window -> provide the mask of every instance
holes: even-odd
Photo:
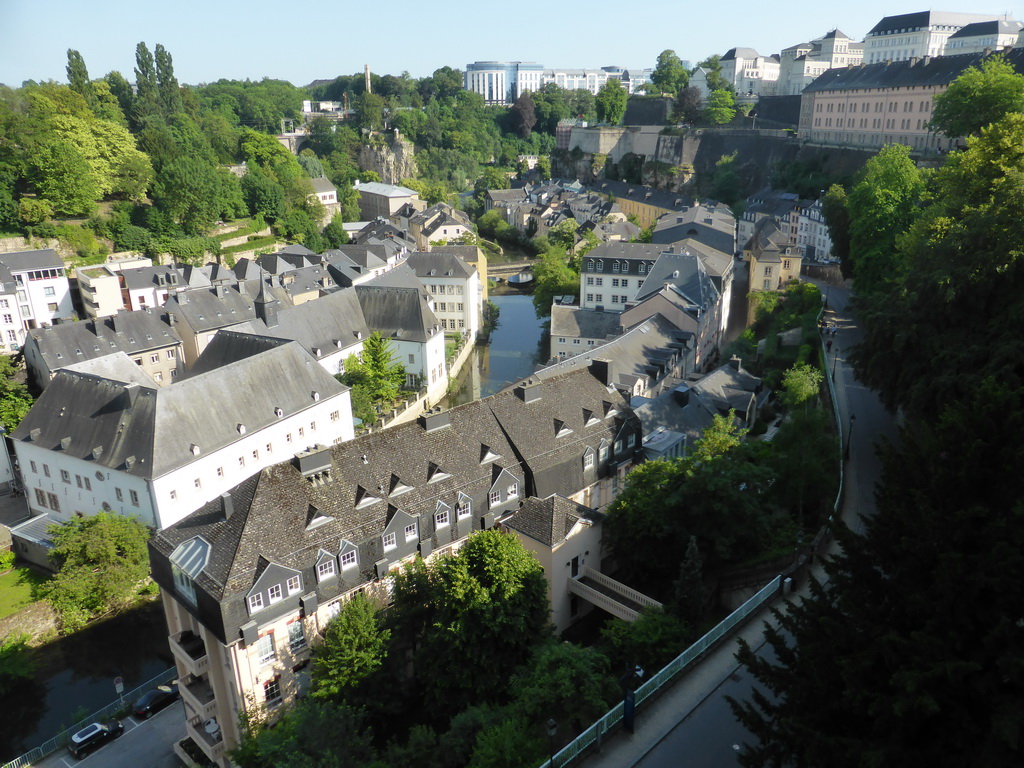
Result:
[[[472,511],[472,503],[467,499],[465,500],[460,500],[456,505],[456,513],[458,518],[461,519],[470,516]]]
[[[635,446],[636,441],[636,437],[635,433],[632,433],[627,436],[626,444],[627,448],[631,448]]]
[[[129,492],[130,498],[132,505],[138,507],[139,505],[139,499],[138,492],[130,489]]]
[[[596,286],[603,286],[603,278],[599,277],[595,278],[595,282]]]
[[[47,500],[46,493],[42,490],[37,488],[35,491],[36,500],[37,504],[45,508],[47,507]]]
[[[282,695],[279,676],[275,676],[274,678],[264,683],[264,689],[265,703],[269,706],[273,706],[279,704],[282,700]]]
[[[330,415],[330,420],[333,422],[337,422],[340,418],[340,412],[338,411],[333,411]]]
[[[240,467],[244,467],[245,465],[245,457],[241,455],[238,459],[238,463]]]
[[[252,452],[252,457],[254,461],[258,461],[259,459],[259,454],[258,449],[254,449]]]
[[[621,440],[616,440],[614,444],[614,454],[620,454],[623,449],[623,445]]]
[[[196,596],[192,580],[186,573],[176,566],[172,565],[172,571],[176,587],[180,594],[189,602],[194,605],[196,604]]]
[[[590,286],[594,285],[594,278],[592,277],[587,277],[586,280],[586,285]]]
[[[44,296],[50,297],[55,296],[55,287],[49,286],[44,288]]]
[[[256,644],[256,652],[259,665],[264,666],[275,660],[276,656],[273,632],[269,632],[259,638]]]
[[[286,442],[290,444],[293,440],[293,438],[291,433],[287,433],[286,438]]]
[[[317,565],[318,580],[322,581],[335,575],[335,563],[333,559],[329,559],[322,562]]]
[[[791,261],[787,259],[783,261],[783,266],[782,264],[783,269],[787,270],[790,269]]]
[[[283,598],[283,589],[281,584],[277,584],[270,587],[268,591],[268,597],[271,604],[278,602]]]
[[[224,477],[224,471],[223,467],[219,467],[216,469],[216,473],[217,477]]]
[[[413,354],[409,354],[408,357],[408,363],[410,364],[414,364],[415,362],[415,355]]]
[[[417,540],[417,528],[415,523],[406,525],[404,529],[405,539],[406,542],[411,542]]]
[[[393,533],[388,533],[383,536],[383,547],[385,551],[387,551],[396,548],[397,545],[396,534],[392,532]]]
[[[176,500],[177,498],[177,494],[176,490],[171,490],[169,494],[170,499],[172,500]]]
[[[43,464],[43,468],[44,474],[47,478],[51,476],[49,467],[45,464]]]
[[[159,362],[159,353],[155,353],[150,355],[150,362],[155,364]]]
[[[592,451],[588,451],[584,454],[583,461],[583,465],[584,469],[591,469],[594,465],[594,454]]]
[[[288,628],[289,646],[292,651],[302,648],[306,645],[306,639],[302,621],[298,620],[288,624]]]
[[[170,349],[166,350],[166,355],[167,359],[174,359],[175,357],[175,350],[173,349]]]
[[[265,449],[267,454],[271,454],[272,452],[272,443],[267,443]]]
[[[58,497],[53,493],[48,493],[47,496],[49,503],[50,508],[56,512],[60,512],[60,503]]]
[[[38,473],[37,466],[35,462],[36,461],[30,461],[30,465],[32,473]]]
[[[507,498],[511,499],[518,497],[518,483],[511,483],[507,488]]]
[[[121,489],[119,488],[115,488],[115,496],[117,501],[122,502],[123,502],[123,493]]]
[[[439,529],[446,527],[450,524],[450,514],[448,510],[442,510],[435,515],[435,527]]]
[[[489,494],[489,502],[492,507],[500,504],[500,491],[496,490],[492,490]]]
[[[66,470],[61,469],[60,472],[62,481],[70,484],[71,480],[70,479],[70,473]]]
[[[261,591],[248,597],[248,605],[250,614],[259,611],[264,607],[263,595]]]
[[[344,570],[354,567],[357,563],[357,550],[350,550],[345,552],[341,556],[341,568]]]
[[[289,595],[297,593],[301,590],[301,577],[298,575],[294,575],[287,580],[287,589]]]
[[[316,431],[316,422],[314,421],[313,420],[310,424],[310,431]]]
[[[304,428],[299,426],[298,431],[298,435],[300,438],[304,437]]]
[[[615,278],[616,279],[612,279],[612,287],[619,287],[620,283],[619,279]]]
[[[194,487],[198,489],[201,488],[201,479],[199,478],[195,478],[194,481]]]
[[[3,317],[3,322],[6,324],[12,324],[13,322],[13,316],[10,314],[4,314]]]
[[[49,312],[55,312],[59,309],[57,303],[47,303],[47,308]]]

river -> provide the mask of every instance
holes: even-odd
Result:
[[[545,321],[536,316],[531,296],[515,293],[491,295],[490,300],[499,307],[499,325],[492,334],[489,346],[477,346],[458,377],[459,388],[455,396],[446,399],[443,406],[451,407],[467,403],[496,393],[509,384],[532,373],[538,363],[546,361],[549,355],[548,335],[544,332]]]

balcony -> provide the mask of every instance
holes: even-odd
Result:
[[[192,717],[187,720],[187,734],[212,763],[218,761],[226,754],[223,732],[215,719],[198,717]]]
[[[217,712],[215,695],[207,677],[183,679],[179,684],[180,693],[187,709],[192,713],[205,719],[211,719]]]
[[[169,645],[175,658],[183,664],[186,672],[194,677],[199,677],[206,672],[209,666],[209,659],[204,642],[201,638],[189,629],[169,637]]]
[[[190,737],[189,737],[175,743],[173,747],[175,753],[185,766],[212,766],[216,764],[209,759],[203,749]]]

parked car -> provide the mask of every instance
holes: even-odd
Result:
[[[133,713],[137,718],[146,719],[178,699],[179,691],[177,684],[159,686],[147,692],[136,701],[133,707]]]
[[[80,730],[72,736],[68,745],[68,749],[76,758],[80,759],[110,740],[119,737],[123,731],[123,725],[117,720],[106,722],[95,722]]]

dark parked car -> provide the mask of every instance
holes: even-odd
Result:
[[[177,684],[159,686],[147,692],[134,703],[133,713],[137,718],[146,719],[178,699],[179,693]]]
[[[119,736],[123,731],[123,725],[117,720],[101,723],[97,722],[89,725],[79,731],[72,736],[68,745],[68,749],[75,757],[80,759],[106,742]]]

